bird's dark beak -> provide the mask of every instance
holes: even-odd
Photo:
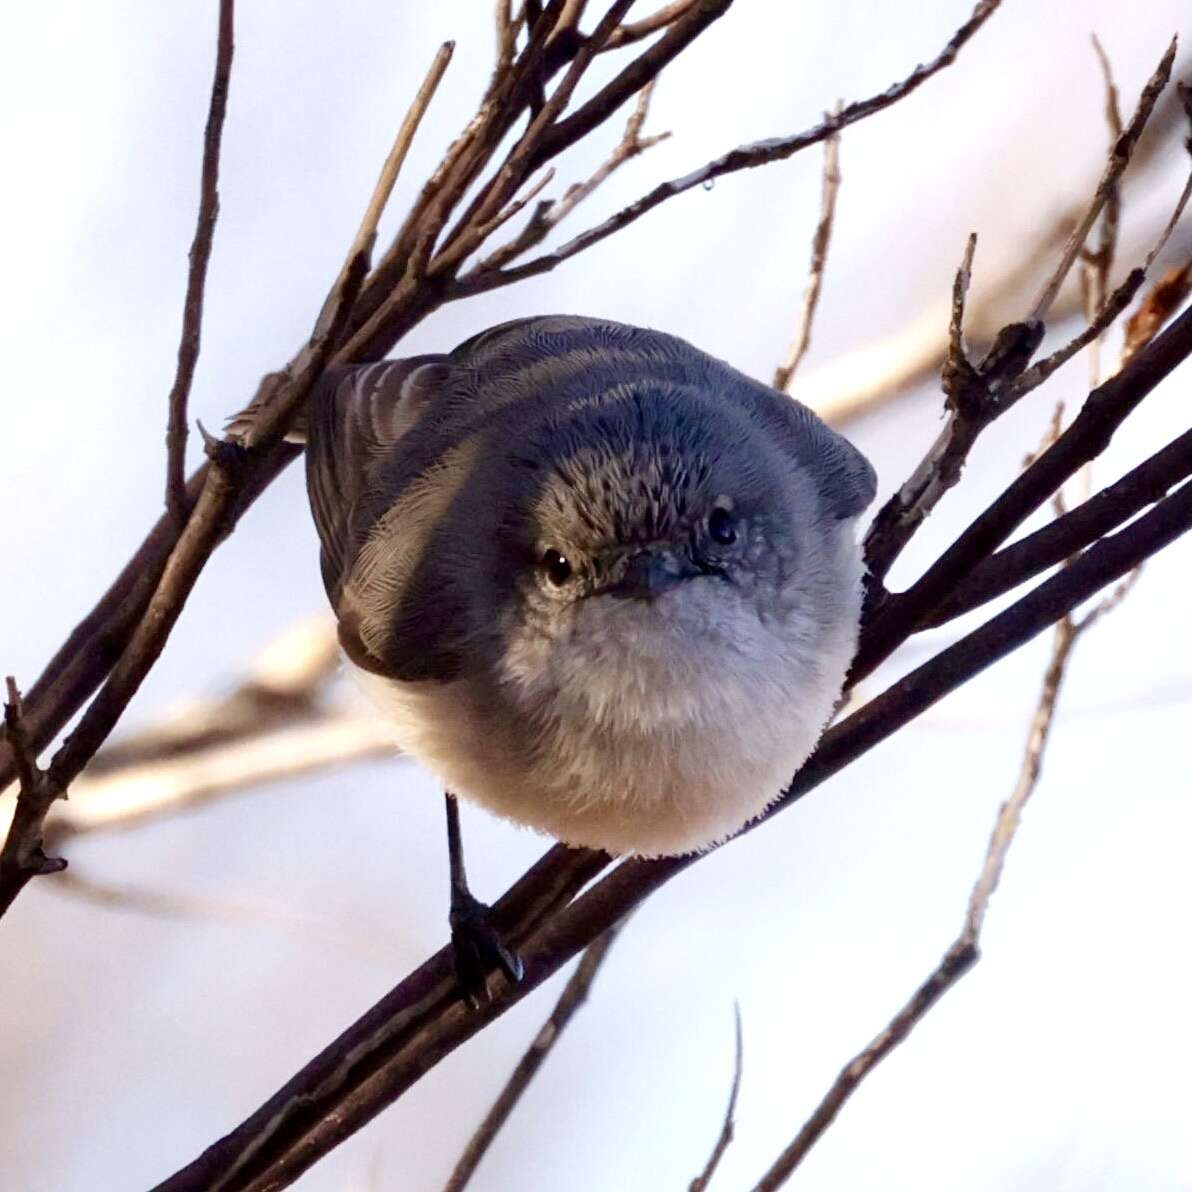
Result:
[[[620,598],[653,600],[667,590],[687,579],[700,574],[700,570],[689,560],[672,552],[643,550],[631,556],[623,573],[616,581],[604,589],[605,593]]]

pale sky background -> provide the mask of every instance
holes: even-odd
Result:
[[[843,1063],[885,1024],[954,938],[997,806],[1012,785],[1047,648],[1042,640],[985,675],[775,822],[696,866],[650,901],[626,931],[584,1008],[479,1172],[478,1190],[686,1187],[718,1131],[731,1073],[733,999],[741,1002],[746,1058],[736,1135],[715,1187],[747,1188],[792,1136]],[[1151,564],[1129,602],[1084,642],[1072,666],[1043,780],[989,916],[983,961],[853,1100],[790,1186],[816,1190],[1173,1190],[1192,1187],[1187,846],[1192,830],[1185,747],[1192,692],[1186,595],[1192,542]],[[241,1119],[445,938],[446,868],[439,792],[410,762],[386,761],[252,793],[201,814],[71,848],[80,875],[253,908],[249,921],[180,921],[93,907],[37,881],[0,925],[0,1188],[50,1192],[142,1188],[166,1176]],[[3,387],[0,668],[27,685],[140,540],[161,502],[166,393],[172,377],[214,44],[214,2],[63,2],[8,7],[0,51],[0,130],[7,168],[0,223]],[[409,98],[440,40],[457,38],[456,58],[420,134],[390,210],[399,214],[444,145],[470,115],[491,63],[491,5],[242,0],[203,347],[191,412],[214,428],[305,337]],[[945,298],[967,232],[979,231],[978,287],[1059,210],[1086,195],[1104,150],[1100,82],[1087,34],[1096,29],[1116,63],[1127,109],[1187,10],[1177,0],[1009,0],[957,64],[900,107],[844,134],[838,223],[808,372],[899,327]],[[788,341],[818,204],[820,155],[815,151],[674,200],[598,250],[539,280],[443,310],[412,332],[403,351],[440,350],[500,319],[550,310],[604,315],[668,329],[765,378]],[[939,50],[971,5],[742,1],[659,84],[650,126],[676,133],[576,212],[574,228],[741,141],[803,128],[836,99],[878,91]],[[264,640],[325,604],[299,468],[290,470],[220,549],[128,718],[131,725],[180,695],[220,691]],[[471,1042],[300,1183],[308,1191],[436,1189],[558,992],[556,981]],[[1059,396],[1080,401],[1086,365],[1077,361],[980,443],[964,488],[945,503],[894,578],[908,579],[1013,473]],[[883,498],[916,461],[938,425],[939,393],[931,386],[849,429],[880,470]],[[1187,370],[1149,399],[1096,471],[1107,482],[1187,426]],[[464,812],[475,889],[494,897],[546,843],[476,812]],[[1127,185],[1127,245],[1180,187],[1175,147],[1168,163]],[[587,174],[617,138],[618,126],[562,161],[556,188]],[[952,639],[952,630],[916,641],[902,666]]]

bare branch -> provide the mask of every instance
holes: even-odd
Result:
[[[647,17],[635,22],[627,22],[620,25],[608,40],[602,50],[615,50],[638,41],[672,24],[699,4],[701,0],[673,0]]]
[[[495,11],[496,35],[496,59],[493,80],[489,88],[490,95],[511,67],[514,57],[516,38],[520,22],[515,23],[513,19],[510,0],[496,0]]]
[[[980,958],[980,936],[992,896],[997,889],[1025,807],[1037,787],[1067,663],[1080,635],[1103,615],[1119,604],[1139,575],[1135,569],[1083,619],[1075,622],[1069,613],[1062,617],[1053,631],[1052,652],[1030,727],[1015,788],[997,815],[980,872],[971,892],[961,931],[931,973],[880,1033],[846,1064],[797,1135],[756,1185],[755,1192],[773,1192],[784,1185],[869,1074],[909,1035],[945,993],[971,969]],[[1059,437],[1059,411],[1050,438]]]
[[[641,131],[647,116],[654,85],[652,80],[639,95],[637,104],[627,123],[621,139],[611,154],[586,181],[570,185],[560,200],[541,202],[526,225],[511,241],[499,247],[478,266],[485,270],[498,268],[537,245],[574,210],[577,205],[592,194],[613,173],[624,164],[670,136],[669,131],[643,138]]]
[[[363,254],[371,258],[378,225],[414,138],[454,53],[455,43],[448,40],[441,45],[397,132],[394,142],[385,161],[356,235],[348,251],[343,269],[347,271],[358,254]]]
[[[60,872],[67,864],[63,860],[46,856],[43,847],[43,824],[52,803],[64,793],[38,766],[28,742],[24,727],[22,701],[14,678],[10,675],[7,679],[7,701],[4,707],[4,721],[7,739],[13,752],[19,783],[14,813],[0,855],[0,916],[32,877]]]
[[[230,441],[209,444],[210,462],[190,518],[177,537],[140,618],[130,624],[127,644],[76,728],[53,756],[46,780],[54,789],[65,792],[107,737],[159,655],[207,559],[236,522],[243,492],[253,490],[252,463],[269,460],[278,449],[292,418],[324,370],[330,353],[341,337],[368,268],[371,239],[395,172],[450,54],[450,47],[442,48],[406,119],[394,150],[386,164],[344,266],[329,291],[309,341],[283,373],[268,377],[254,402],[248,449]]]
[[[1007,399],[1011,403],[1037,388],[1065,363],[1086,347],[1096,342],[1124,311],[1138,292],[1146,276],[1146,267],[1138,267],[1130,272],[1124,280],[1102,304],[1086,327],[1063,346],[1025,370],[1007,386]]]
[[[731,7],[733,0],[700,0],[684,10],[666,27],[662,37],[653,43],[594,95],[571,114],[546,131],[536,148],[532,161],[533,167],[553,158],[581,139],[606,120],[641,90]],[[597,49],[608,44],[616,28],[606,29],[603,20],[591,37],[585,41],[577,57],[595,40]]]
[[[894,332],[854,348],[841,357],[827,361],[802,376],[799,398],[832,425],[840,425],[869,410],[879,408],[913,386],[939,375],[948,353],[948,302],[938,300],[925,307]],[[988,346],[1006,320],[1022,306],[1039,261],[1060,248],[1077,216],[1065,214],[1052,219],[1029,239],[1012,262],[1001,262],[985,281],[978,301],[966,304],[965,333],[968,343]],[[1053,319],[1076,312],[1077,306],[1067,291],[1063,291],[1053,310]]]
[[[925,628],[937,626],[975,609],[1073,556],[1164,496],[1192,474],[1192,431],[1188,431],[1099,493],[1085,501],[1073,511],[988,557],[955,586],[952,593],[936,612],[921,622]]]
[[[880,586],[893,563],[945,493],[956,484],[973,445],[984,429],[1105,330],[1134,296],[1145,277],[1145,267],[1132,272],[1110,298],[1091,325],[1046,359],[1027,369],[1027,365],[1042,339],[1043,325],[1036,313],[1022,323],[1011,323],[1002,329],[985,359],[975,368],[957,355],[959,344],[956,299],[954,294],[950,352],[942,373],[949,421],[912,476],[882,508],[866,536],[865,551],[872,599],[881,599]],[[1174,40],[1143,91],[1132,122],[1111,148],[1108,164],[1091,203],[1067,242],[1046,291],[1059,288],[1096,217],[1112,193],[1171,70]],[[866,673],[872,659],[858,659],[856,674]],[[1035,312],[1048,308],[1055,295],[1051,293],[1044,306],[1036,303]],[[898,608],[889,608],[884,615],[897,617]]]
[[[189,254],[189,267],[175,377],[168,399],[166,505],[179,526],[185,521],[189,508],[185,471],[185,451],[188,434],[188,401],[200,349],[205,283],[219,207],[218,180],[223,125],[226,112],[233,52],[234,0],[220,0],[216,62],[204,137],[199,208],[195,232]]]
[[[1088,207],[1071,234],[1055,269],[1043,288],[1028,318],[1041,321],[1045,318],[1103,207],[1116,192],[1119,180],[1128,166],[1139,138],[1161,93],[1169,80],[1177,47],[1177,41],[1174,36],[1160,63],[1144,87],[1130,121],[1111,148],[1107,165]]]
[[[519,1062],[487,1114],[469,1141],[444,1188],[444,1192],[462,1192],[533,1079],[577,1011],[587,999],[593,982],[620,930],[614,925],[587,948],[550,1015]]]
[[[907,1003],[870,1044],[847,1064],[798,1134],[754,1187],[754,1192],[772,1192],[783,1185],[834,1120],[847,1100],[874,1067],[901,1043],[948,989],[972,967],[978,958],[975,949],[967,945],[953,945],[927,979],[915,992]]]
[[[932,62],[917,67],[907,78],[879,94],[845,106],[838,115],[794,136],[774,138],[739,147],[682,177],[664,183],[602,223],[578,235],[555,250],[514,268],[494,271],[475,268],[453,283],[452,295],[478,293],[546,272],[632,223],[664,201],[727,174],[783,160],[896,103],[955,60],[957,54],[999,6],[1001,0],[980,0],[970,17]],[[681,21],[670,28],[673,33],[679,28]]]
[[[810,345],[811,333],[820,294],[834,220],[836,196],[841,182],[839,166],[840,133],[832,133],[825,142],[824,160],[822,178],[820,216],[813,238],[810,264],[799,320],[787,355],[774,374],[771,386],[783,392],[788,392],[794,375]],[[839,116],[842,106],[838,103],[833,111],[826,116],[829,120]]]
[[[868,674],[919,625],[923,624],[963,581],[1075,472],[1102,452],[1119,426],[1149,391],[1185,358],[1185,349],[1176,346],[1186,340],[1192,351],[1192,315],[1185,314],[1134,359],[1131,366],[1116,373],[1090,394],[1077,417],[1061,437],[1028,468],[969,526],[908,590],[888,598],[873,615],[850,673],[854,682]]]
[[[1006,398],[1011,382],[1021,373],[1041,341],[1044,328],[1037,322],[1007,324],[999,333],[985,357],[974,366],[964,349],[962,327],[976,238],[970,235],[953,287],[948,350],[941,376],[947,414],[946,424],[913,473],[879,511],[865,536],[865,554],[872,596],[907,543],[944,496],[959,480],[971,449],[984,429],[1010,406]]]
[[[689,1185],[689,1192],[706,1192],[723,1156],[734,1137],[736,1108],[743,1071],[743,1048],[741,1018],[739,1004],[734,1003],[735,1048],[734,1053],[734,1067],[729,1099],[718,1138],[703,1170]]]

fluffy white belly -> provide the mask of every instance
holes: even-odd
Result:
[[[507,658],[499,689],[462,680],[452,683],[402,683],[352,667],[363,689],[392,724],[397,741],[454,792],[503,817],[551,835],[570,845],[602,848],[616,854],[666,855],[697,851],[727,837],[764,810],[778,796],[815,745],[837,699],[856,639],[857,601],[838,602],[831,618],[783,629],[727,626],[692,650],[690,630],[675,631],[683,649],[668,652],[665,631],[651,625],[647,639],[638,630],[618,636],[616,623],[583,633],[565,647],[553,642],[542,657]]]

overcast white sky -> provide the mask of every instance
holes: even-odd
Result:
[[[718,1186],[746,1188],[794,1133],[842,1063],[884,1024],[953,939],[995,810],[1013,781],[1046,650],[1042,641],[984,676],[776,822],[697,865],[648,904],[627,930],[585,1008],[477,1176],[477,1189],[685,1187],[716,1136],[730,1079],[734,998],[745,1021],[745,1072],[736,1131]],[[1192,700],[1186,592],[1192,549],[1184,542],[1148,568],[1131,600],[1086,641],[1073,664],[1044,778],[991,911],[983,962],[857,1096],[791,1186],[813,1189],[1182,1189],[1192,1185],[1187,848],[1192,818],[1183,748]],[[439,793],[411,764],[393,760],[258,792],[192,818],[78,846],[69,855],[79,874],[254,908],[249,922],[178,922],[88,906],[37,882],[0,929],[0,1187],[64,1192],[143,1187],[165,1176],[245,1115],[444,938],[446,888]],[[8,169],[0,204],[0,349],[7,369],[0,450],[2,669],[27,685],[140,540],[160,501],[166,395],[172,374],[214,41],[214,2],[65,1],[8,10],[0,43],[0,132]],[[306,334],[406,104],[439,41],[455,36],[458,51],[394,198],[398,213],[446,142],[469,116],[491,60],[490,4],[242,0],[195,416],[215,427]],[[1184,4],[1009,0],[956,66],[897,109],[844,135],[844,181],[811,370],[898,328],[945,297],[967,232],[979,231],[978,286],[1089,185],[1104,147],[1099,79],[1086,34],[1097,29],[1114,59],[1128,105],[1187,12]],[[535,282],[446,309],[415,330],[403,351],[441,350],[499,319],[546,310],[601,314],[673,331],[766,378],[788,340],[818,203],[820,158],[814,152],[677,199],[595,253]],[[831,102],[880,90],[937,50],[969,11],[965,0],[905,4],[742,1],[658,86],[651,126],[676,133],[577,212],[577,226],[738,142],[810,125]],[[213,562],[129,718],[233,680],[248,653],[297,617],[324,608],[313,533],[297,468],[267,495]],[[558,991],[552,985],[446,1061],[414,1091],[303,1180],[308,1190],[436,1188]],[[906,562],[905,577],[1012,474],[1052,408],[1044,392],[983,440],[965,494],[946,503]],[[939,394],[930,388],[849,429],[879,467],[883,497],[911,468],[938,425]],[[540,852],[544,842],[472,811],[464,816],[477,893],[494,896]],[[1186,373],[1151,398],[1096,473],[1109,480],[1187,425]],[[1127,246],[1180,185],[1175,171],[1154,170],[1127,187]],[[559,184],[586,175],[615,138],[614,130],[563,163]],[[1048,391],[1077,403],[1086,374],[1075,362]],[[951,639],[936,633],[906,658]]]

